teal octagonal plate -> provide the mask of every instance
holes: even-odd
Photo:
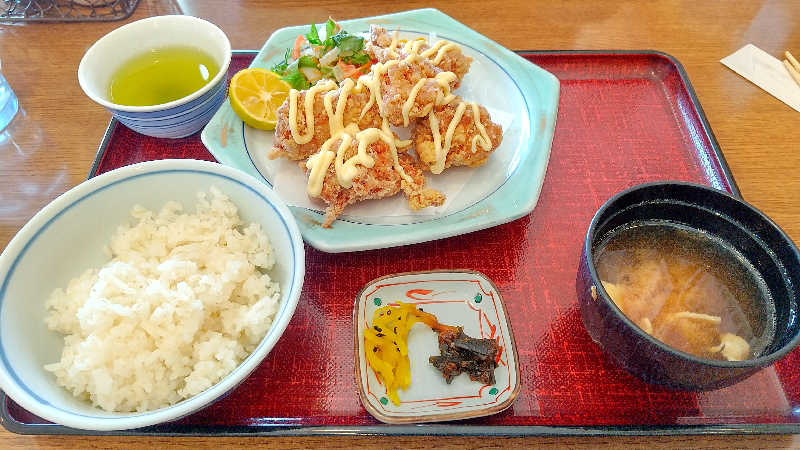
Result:
[[[266,156],[272,147],[273,132],[252,129],[239,119],[226,101],[202,132],[202,141],[219,162],[245,171],[270,185],[290,207],[298,222],[302,235],[309,245],[326,252],[346,252],[405,245],[449,237],[491,227],[514,220],[530,213],[536,205],[548,163],[557,113],[559,81],[551,74],[436,9],[420,9],[388,15],[341,21],[341,27],[351,33],[365,33],[371,24],[379,24],[391,31],[398,30],[401,39],[425,38],[430,40],[445,39],[459,44],[465,54],[474,60],[470,70],[454,93],[485,106],[494,120],[503,127],[503,140],[484,166],[476,168],[450,168],[440,175],[428,176],[428,185],[445,193],[448,199],[444,206],[413,212],[407,208],[401,194],[389,199],[371,200],[348,207],[329,229],[322,227],[324,205],[313,202],[305,196],[305,177],[296,162],[281,159],[271,160]],[[293,45],[297,35],[308,32],[309,25],[279,29],[269,38],[250,66],[268,68],[283,58],[285,50]]]

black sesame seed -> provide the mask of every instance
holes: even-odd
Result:
[[[377,326],[372,327],[378,332],[380,332],[378,333],[382,332],[382,329]]]

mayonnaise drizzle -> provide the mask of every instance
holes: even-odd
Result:
[[[359,78],[357,87],[366,86],[369,88],[372,97],[368,103],[362,111],[362,116],[366,112],[367,108],[373,104],[373,102],[378,104],[379,113],[382,117],[385,116],[384,108],[384,104],[382,100],[380,85],[380,79],[386,72],[389,68],[400,63],[400,60],[392,60],[385,63],[378,63],[372,66],[372,72]]]
[[[421,55],[422,56],[429,59],[431,55],[432,55],[438,51],[443,46],[449,43],[450,42],[445,40],[441,40],[437,42],[432,46],[423,52]]]
[[[459,49],[458,45],[452,42],[445,40],[438,41],[427,49],[420,53],[419,50],[424,45],[429,45],[425,39],[419,38],[406,42],[401,51],[407,54],[405,61],[410,63],[420,57],[430,60],[435,65],[439,65],[447,52],[455,49]],[[400,55],[396,52],[399,41],[398,34],[398,30],[394,30],[390,44],[386,49],[386,55],[398,59]]]
[[[332,98],[336,93],[336,91],[331,91],[326,94],[324,98],[324,105],[329,118],[329,123],[330,135],[334,136],[342,130],[344,129],[344,112],[350,92],[354,86],[353,80],[348,78],[343,83],[340,90],[335,111],[333,110],[332,103]]]
[[[420,56],[430,60],[430,56],[436,53],[436,56],[431,60],[434,65],[440,64],[444,56],[447,52],[453,49],[459,49],[458,45],[448,41],[444,40],[440,40],[430,48],[422,52]]]
[[[434,78],[434,79],[443,91],[437,96],[436,103],[437,105],[446,104],[450,103],[455,97],[451,92],[450,83],[456,80],[457,78],[456,74],[452,72],[439,72]]]
[[[374,95],[370,95],[369,99],[367,103],[363,108],[359,116],[359,122],[361,121],[366,113],[369,109],[371,107],[375,104],[375,97]],[[357,88],[361,89],[364,85],[361,80],[362,76],[359,80],[357,87]],[[370,93],[372,94],[372,91],[370,87]],[[380,111],[380,106],[379,109]]]
[[[324,179],[330,165],[337,154],[329,150],[330,145],[323,145],[323,148],[317,153],[310,156],[306,163],[306,167],[310,169],[309,178],[307,185],[307,192],[310,197],[320,197]],[[349,135],[345,135],[348,137],[347,143],[343,138],[340,147],[346,144],[349,145]],[[324,144],[327,144],[334,141],[329,141]]]
[[[388,54],[396,59],[399,55],[396,53],[395,49],[397,45],[399,40],[398,35],[399,37],[399,31],[395,30],[393,34],[391,43],[387,49],[387,54]]]
[[[354,89],[354,82],[350,79],[346,79],[339,90],[335,110],[333,104],[333,97],[337,96],[337,91],[330,91],[326,93],[323,99],[324,106],[329,119],[329,127],[331,136],[322,146],[320,151],[310,156],[305,167],[310,170],[307,188],[307,194],[312,197],[320,197],[325,177],[331,164],[335,161],[335,172],[338,183],[343,187],[348,188],[352,187],[352,181],[359,172],[358,165],[370,168],[374,166],[374,158],[367,154],[367,146],[379,139],[384,141],[391,149],[393,161],[393,167],[403,179],[411,183],[413,179],[406,174],[399,162],[397,147],[402,148],[411,145],[411,140],[400,140],[395,137],[389,126],[388,121],[384,118],[380,129],[372,128],[359,132],[358,124],[352,123],[344,127],[344,113],[349,95]],[[352,143],[354,136],[358,143],[357,154],[345,161],[344,156]],[[331,151],[331,147],[337,139],[342,139],[336,152]],[[296,127],[296,113],[290,126]],[[307,123],[313,131],[313,117]],[[306,98],[313,98],[310,89]],[[290,122],[292,117],[290,108]]]
[[[435,115],[435,111],[430,112],[428,116],[434,142],[434,151],[435,161],[430,167],[431,172],[435,174],[441,173],[444,169],[446,158],[452,144],[452,139],[456,128],[460,122],[468,104],[471,108],[473,122],[480,133],[473,138],[471,143],[473,154],[477,151],[476,143],[480,142],[481,147],[486,151],[491,150],[491,142],[484,126],[480,120],[480,111],[477,103],[473,102],[466,103],[462,101],[458,105],[452,119],[446,129],[444,140],[444,144],[442,144],[442,137],[439,128],[439,122]]]
[[[450,148],[443,150],[441,140],[441,136],[439,128],[439,122],[432,110],[428,115],[429,119],[429,122],[432,132],[434,143],[435,155],[435,161],[433,165],[431,165],[431,173],[438,174],[443,171],[447,152]]]
[[[326,92],[336,89],[337,85],[332,79],[327,81],[318,83],[307,91],[304,98],[306,134],[302,135],[298,132],[297,112],[298,91],[294,89],[290,90],[289,99],[289,119],[290,127],[293,139],[299,144],[304,144],[310,142],[314,134],[314,112],[313,108],[316,94],[319,92]]]
[[[480,144],[484,151],[489,151],[491,147],[491,142],[484,126],[480,120],[480,113],[479,108],[476,102],[470,102],[472,110],[474,123],[478,129],[480,134],[473,137],[472,142],[472,153],[475,153],[477,150],[476,145],[476,141],[480,140]]]
[[[356,136],[359,141],[359,152],[362,145],[365,147],[375,142],[380,139],[389,146],[393,161],[393,167],[403,179],[409,183],[413,183],[413,179],[406,174],[399,162],[398,153],[396,147],[396,140],[391,132],[388,128],[388,124],[385,120],[382,129],[372,128],[359,132]]]
[[[408,99],[405,102],[402,108],[403,125],[408,127],[409,123],[409,115],[410,111],[414,104],[415,99],[423,85],[430,79],[426,78],[422,78],[413,86],[409,93]]]
[[[437,95],[435,102],[436,105],[447,104],[455,98],[455,95],[451,94],[450,83],[456,79],[456,75],[452,72],[440,72],[433,78],[422,78],[415,84],[409,92],[409,95],[402,108],[403,126],[408,126],[410,120],[409,115],[411,110],[414,105],[416,97],[421,89],[428,81],[432,80],[437,83],[441,90]],[[435,104],[429,104],[424,107],[421,116],[426,115]]]
[[[358,143],[357,153],[345,161],[344,158],[347,147],[340,146],[337,152],[335,162],[335,171],[338,183],[345,188],[350,188],[352,185],[352,181],[359,172],[357,165],[361,165],[367,168],[372,168],[375,163],[374,159],[367,154],[367,146],[370,142],[363,138],[363,132],[371,130],[378,130],[374,128],[372,128],[359,132],[356,136]]]
[[[453,117],[446,130],[444,141],[444,149],[441,151],[437,151],[437,168],[441,167],[438,172],[432,170],[433,173],[441,173],[444,167],[447,153],[448,153],[452,143],[452,139],[455,129],[460,122],[466,107],[466,103],[460,102],[456,109]]]
[[[423,39],[415,39],[406,43],[401,51],[407,55],[403,60],[394,60],[375,64],[372,68],[372,72],[359,78],[356,88],[360,89],[363,85],[369,88],[371,95],[369,100],[360,113],[360,120],[373,104],[377,102],[380,116],[385,116],[385,106],[381,94],[380,79],[392,66],[400,63],[408,64],[420,57],[428,58],[436,52],[435,60],[437,64],[447,51],[458,46],[447,41],[439,41],[432,47],[419,54],[420,48],[428,43]],[[451,94],[450,84],[458,78],[453,72],[440,72],[432,79],[438,84],[442,92],[438,92],[435,106],[448,103],[456,97]],[[430,78],[422,78],[412,87],[407,98],[402,107],[403,126],[408,126],[410,121],[410,112],[421,89]],[[395,31],[391,42],[386,52],[394,57],[400,57],[395,50],[398,42],[397,31]],[[423,117],[435,105],[427,105],[421,112]]]
[[[421,56],[419,53],[420,47],[423,45],[428,45],[424,39],[415,39],[407,42],[402,51],[407,54],[406,59],[405,57],[404,62],[409,63],[414,61]]]
[[[381,131],[389,136],[395,137],[391,130],[387,119],[383,118],[382,124]],[[398,138],[394,139],[394,143],[397,148],[402,148],[410,146],[412,144],[412,140],[401,140]]]

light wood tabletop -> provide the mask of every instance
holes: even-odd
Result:
[[[81,57],[92,43],[121,24],[153,15],[186,14],[208,19],[223,28],[235,49],[259,49],[275,29],[328,18],[345,19],[433,6],[508,48],[516,50],[607,49],[651,49],[667,52],[683,64],[743,196],[776,221],[795,241],[800,241],[800,143],[797,127],[800,114],[721,65],[718,61],[749,42],[778,57],[786,48],[800,55],[800,8],[795,0],[725,1],[639,1],[617,2],[526,0],[406,1],[374,0],[368,3],[339,0],[319,2],[234,0],[142,0],[132,16],[121,22],[0,24],[0,55],[3,73],[20,99],[21,114],[0,138],[0,249],[4,247],[28,219],[48,202],[85,179],[111,115],[86,97],[78,85],[76,71]],[[800,440],[795,436],[708,436],[488,439],[468,437],[445,438],[413,437],[216,438],[19,436],[0,429],[0,448],[175,447],[215,447],[269,445],[291,448],[318,446],[340,448],[356,446],[427,448],[447,445],[469,447],[507,447],[521,445],[569,445],[657,447],[798,447]]]

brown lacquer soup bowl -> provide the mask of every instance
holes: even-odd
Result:
[[[682,182],[657,182],[635,186],[612,197],[597,211],[588,228],[578,270],[576,286],[583,323],[593,340],[604,349],[607,355],[633,374],[648,382],[684,390],[709,390],[728,386],[744,379],[781,358],[793,349],[800,339],[800,324],[798,320],[798,290],[800,286],[800,253],[789,237],[772,221],[761,212],[736,197],[710,187]],[[757,307],[766,312],[762,318],[770,328],[770,333],[757,351],[742,360],[713,359],[694,355],[668,345],[651,335],[653,329],[649,321],[635,323],[613,300],[608,291],[614,286],[604,285],[598,273],[597,257],[604,243],[621,230],[643,223],[663,223],[689,232],[701,234],[729,250],[760,279],[764,297],[759,297]],[[695,318],[720,321],[703,314],[695,314]],[[708,266],[713,269],[724,264],[712,262]],[[723,347],[722,342],[715,350]]]

